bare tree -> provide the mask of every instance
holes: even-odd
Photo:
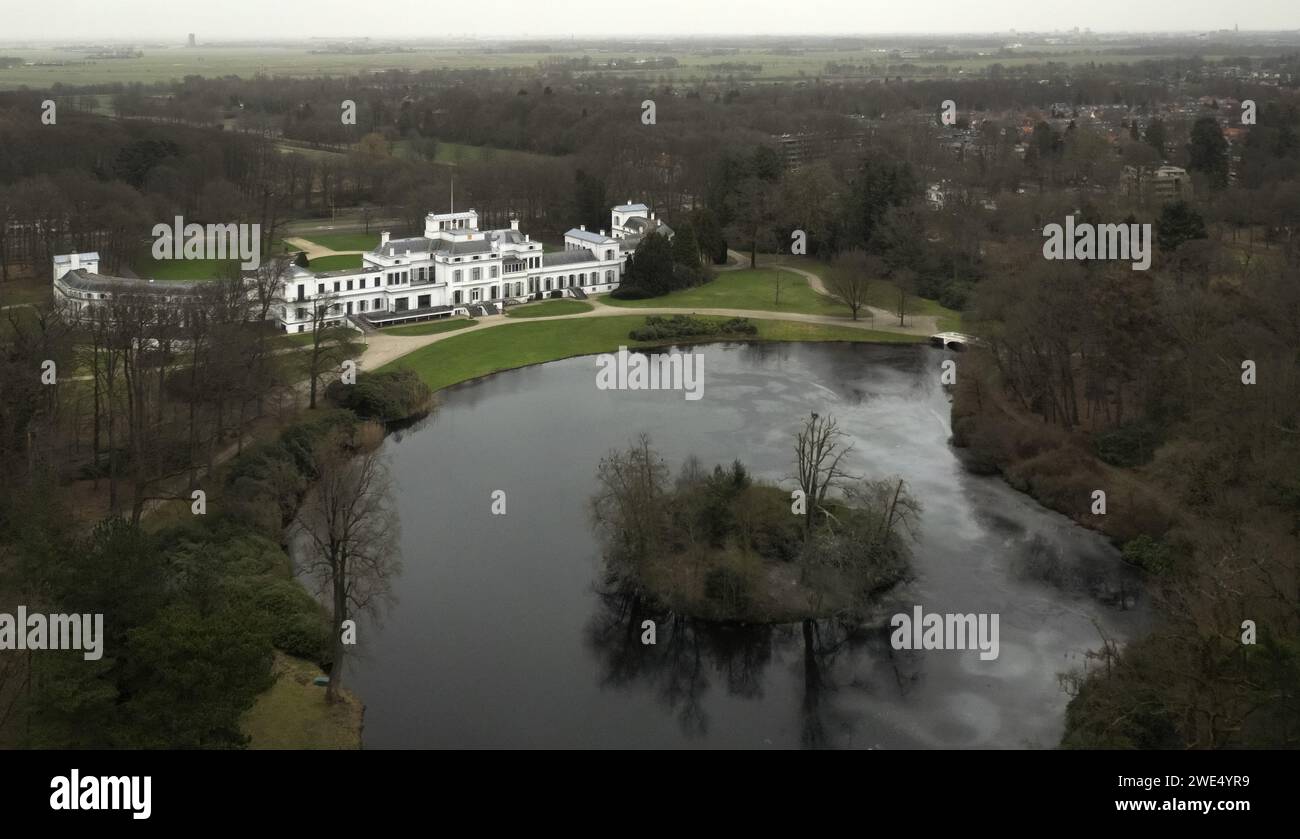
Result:
[[[330,293],[317,298],[312,304],[312,342],[309,352],[302,353],[309,381],[309,408],[315,409],[321,380],[355,352],[356,347],[347,329],[330,325],[342,319],[337,298]]]
[[[892,278],[897,290],[896,309],[899,319],[899,327],[905,326],[905,317],[912,305],[916,292],[917,281],[915,272],[907,268],[894,271]]]
[[[375,614],[392,598],[391,581],[400,571],[399,525],[391,500],[391,483],[385,462],[377,452],[356,453],[346,440],[332,434],[315,447],[313,457],[317,480],[298,517],[298,528],[306,537],[309,552],[303,570],[317,581],[322,595],[330,598],[334,636],[333,661],[326,700],[337,701],[343,678],[345,648],[342,624],[360,614]]]
[[[853,449],[852,443],[846,443],[847,435],[840,431],[834,418],[822,416],[813,411],[796,438],[796,481],[803,492],[807,506],[805,521],[805,539],[811,534],[815,512],[823,509],[822,505],[829,490],[852,476],[841,468],[842,459]]]
[[[619,549],[619,554],[636,566],[650,557],[659,541],[666,526],[666,493],[668,470],[661,457],[651,448],[648,435],[640,433],[635,444],[625,451],[612,451],[600,461],[597,472],[599,489],[590,501],[592,520]]]
[[[251,288],[258,323],[266,321],[272,308],[278,304],[284,304],[286,300],[285,284],[291,273],[293,262],[289,256],[273,256],[264,260],[249,276],[248,282]]]
[[[853,320],[857,321],[860,310],[866,307],[869,287],[869,281],[872,265],[864,251],[856,248],[840,254],[835,258],[827,277],[826,286],[831,296],[848,307],[851,312]]]

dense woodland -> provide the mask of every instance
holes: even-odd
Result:
[[[1064,680],[1072,694],[1066,746],[1209,747],[1300,743],[1300,183],[1300,100],[1295,89],[1224,80],[1207,61],[1173,60],[1091,68],[1055,66],[964,81],[870,78],[756,86],[742,77],[690,84],[655,83],[547,66],[527,71],[392,73],[361,79],[191,79],[168,85],[57,91],[58,125],[40,124],[41,92],[0,93],[0,306],[16,283],[46,277],[53,253],[99,250],[107,273],[128,268],[158,221],[259,221],[269,247],[289,221],[356,207],[414,233],[455,185],[457,206],[476,206],[485,225],[504,226],[512,216],[537,235],[555,237],[571,226],[607,227],[609,206],[629,198],[651,204],[679,237],[645,237],[626,292],[645,297],[705,281],[728,247],[754,256],[787,251],[794,229],[808,233],[808,258],[824,265],[849,252],[904,292],[957,308],[988,347],[963,356],[954,409],[954,435],[976,469],[1001,470],[1012,483],[1111,537],[1146,578],[1160,618],[1151,636],[1120,649],[1103,638],[1090,671]],[[171,701],[151,691],[172,659],[203,660],[203,650],[163,650],[164,627],[249,625],[221,610],[248,607],[203,571],[248,555],[244,539],[167,537],[142,550],[140,520],[153,500],[188,490],[224,451],[239,457],[247,427],[274,415],[303,381],[317,382],[346,350],[334,337],[291,359],[279,353],[251,315],[224,304],[218,287],[188,313],[121,304],[114,318],[73,324],[48,307],[0,311],[0,551],[7,582],[58,602],[72,590],[61,566],[102,577],[106,599],[137,575],[188,591],[182,613],[142,595],[138,633],[111,646],[151,651],[76,689],[54,676],[0,686],[0,727],[44,683],[44,701],[67,718],[37,720],[28,743],[143,743],[132,726]],[[1153,223],[1158,241],[1152,268],[1041,260],[1041,228],[1072,213],[1084,221]],[[1121,169],[1167,162],[1189,168],[1195,189],[1188,200],[1164,204],[1119,189]],[[1210,105],[1189,113],[1164,108],[1201,97],[1257,100],[1258,124],[1229,144]],[[225,706],[206,720],[184,719],[157,735],[171,745],[239,745]],[[798,170],[786,167],[772,135],[803,132],[842,136],[844,141]],[[116,735],[74,729],[90,701],[115,709]],[[246,699],[262,682],[257,668],[212,658]],[[290,486],[311,468],[291,455],[256,481]],[[479,160],[437,163],[440,143],[494,147]],[[1088,125],[1090,108],[1121,108],[1114,138]],[[74,378],[48,388],[32,373],[47,359]],[[221,642],[261,657],[272,645],[264,634]],[[954,98],[964,120],[941,126],[937,104]],[[923,194],[928,183],[944,183],[945,205],[928,207]],[[1107,516],[1089,513],[1092,490],[1109,492]],[[339,122],[342,100],[358,103],[357,125]],[[641,123],[641,101],[657,101],[657,124]],[[1241,644],[1243,620],[1257,624],[1258,644]],[[275,574],[281,559],[266,562],[238,573]],[[258,535],[277,546],[279,518]],[[1242,383],[1244,361],[1253,361],[1254,384]],[[143,333],[165,336],[142,350]]]

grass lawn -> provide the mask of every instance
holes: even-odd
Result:
[[[196,259],[157,260],[147,255],[142,255],[132,262],[132,268],[139,277],[163,281],[178,280],[207,280],[227,276],[232,269],[238,270],[239,262],[236,260]]]
[[[509,307],[506,313],[507,317],[518,318],[528,318],[547,317],[580,313],[593,310],[593,305],[581,301],[568,299],[558,299],[523,305]]]
[[[616,350],[620,346],[646,346],[649,342],[636,342],[627,338],[630,330],[644,325],[644,316],[631,315],[509,324],[439,341],[385,365],[382,369],[408,368],[414,370],[434,390],[499,371],[576,356]],[[919,337],[838,326],[754,319],[759,331],[752,341],[859,341],[903,343],[925,340]]]
[[[322,272],[346,269],[359,269],[362,265],[362,256],[358,254],[344,254],[346,255],[327,256],[310,259],[309,269],[316,272]]]
[[[912,297],[907,301],[907,315],[936,316],[938,331],[961,331],[962,313],[945,307],[936,301],[924,298]],[[886,280],[878,279],[872,281],[868,288],[868,304],[892,312],[897,313],[898,296],[897,286]],[[882,323],[893,325],[898,323],[896,314],[891,318],[877,318]]]
[[[50,279],[47,275],[45,278],[13,279],[6,281],[0,281],[0,307],[24,304],[38,304],[49,302],[51,298],[52,286]]]
[[[403,336],[418,336],[442,333],[452,331],[473,325],[476,321],[470,318],[453,318],[426,322],[405,326],[386,327],[380,330],[384,334]]]
[[[313,685],[313,678],[324,674],[314,663],[276,652],[273,668],[277,678],[273,686],[258,697],[254,705],[243,717],[241,726],[244,734],[251,736],[250,749],[359,749],[361,745],[361,727],[362,707],[359,701],[343,692],[348,701],[329,706],[325,700],[325,687]]]
[[[379,245],[380,237],[378,232],[368,234],[363,232],[345,233],[318,233],[314,232],[306,235],[293,236],[290,238],[302,238],[328,249],[339,251],[371,251]]]
[[[812,290],[803,276],[777,268],[759,268],[720,272],[715,279],[701,286],[650,299],[638,300],[619,300],[606,295],[601,301],[609,305],[632,308],[676,307],[687,308],[723,308],[787,312],[820,315],[849,317],[848,308]],[[779,302],[777,295],[778,281],[780,285]]]
[[[949,309],[931,299],[912,297],[907,304],[907,313],[911,315],[936,316],[939,331],[961,331],[961,312]],[[897,286],[887,280],[878,278],[870,281],[868,288],[868,305],[893,312],[897,311]],[[804,257],[785,255],[760,255],[761,260],[783,264],[787,261],[804,260],[797,266],[823,277],[828,266],[808,260]],[[879,322],[892,325],[897,323],[896,315],[892,320],[877,318]],[[615,304],[612,300],[606,299],[607,303]],[[847,311],[847,307],[841,307],[841,311]]]

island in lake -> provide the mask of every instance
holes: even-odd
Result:
[[[811,413],[794,437],[794,491],[753,478],[740,460],[708,469],[694,454],[683,462],[675,478],[644,432],[624,451],[611,451],[597,467],[597,491],[590,500],[592,518],[605,546],[605,583],[613,589],[640,595],[675,613],[715,622],[782,623],[833,617],[854,619],[866,613],[877,596],[910,577],[911,547],[922,508],[901,478],[869,479],[849,475],[841,465],[853,447],[832,417]]]

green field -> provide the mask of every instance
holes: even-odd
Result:
[[[715,279],[701,286],[645,300],[619,300],[606,295],[601,301],[609,305],[631,308],[675,307],[680,308],[725,308],[849,317],[849,308],[812,290],[803,276],[777,268],[759,268],[720,272]],[[777,292],[778,280],[780,285],[778,299]]]
[[[935,316],[939,331],[961,331],[962,313],[945,307],[934,300],[913,296],[908,299],[906,309],[908,315]],[[881,278],[876,278],[869,281],[867,297],[868,305],[891,312],[897,312],[898,293],[896,284]],[[760,255],[764,261],[778,265],[794,265],[824,277],[827,266],[820,263],[809,263],[805,257],[785,255]],[[896,315],[892,320],[877,316],[877,320],[884,324],[897,324]]]
[[[379,246],[380,238],[378,233],[362,233],[312,233],[308,235],[295,236],[292,238],[302,238],[328,249],[336,251],[370,251]]]
[[[43,278],[12,279],[7,281],[0,281],[0,307],[28,304],[33,305],[44,303],[50,301],[52,285],[50,280],[47,276]]]
[[[1008,67],[1051,61],[1071,63],[1130,63],[1194,53],[1194,47],[1152,49],[1126,55],[1112,46],[1090,48],[1074,45],[1031,47],[1038,55],[980,55],[970,51],[950,56],[925,56],[905,61],[874,50],[820,48],[742,49],[734,51],[688,51],[666,47],[650,47],[643,51],[608,51],[595,45],[541,52],[492,50],[479,47],[429,47],[384,54],[313,53],[304,46],[230,47],[214,46],[182,47],[179,41],[172,46],[145,45],[140,58],[95,60],[85,53],[67,49],[4,49],[4,54],[29,62],[67,62],[60,66],[17,66],[0,70],[0,88],[46,88],[57,83],[72,85],[179,81],[189,74],[211,78],[234,74],[246,79],[258,74],[274,77],[366,76],[387,70],[467,69],[513,69],[537,67],[541,62],[561,58],[589,58],[591,69],[574,73],[609,73],[645,80],[723,79],[746,74],[764,80],[813,78],[824,74],[827,62],[891,64],[890,75],[918,76],[920,67],[941,66],[945,73],[974,72],[996,62]],[[677,68],[610,68],[598,66],[609,62],[670,56],[678,61]],[[759,65],[759,71],[737,71],[733,65]],[[904,71],[903,64],[916,65],[917,72]],[[1218,60],[1218,55],[1203,55],[1204,60]]]
[[[460,329],[473,325],[476,321],[468,318],[455,318],[451,319],[431,321],[407,326],[386,327],[380,330],[385,334],[400,336],[418,336],[443,333]]]
[[[241,721],[242,731],[251,738],[249,749],[360,749],[362,705],[356,698],[348,694],[346,702],[333,705],[325,703],[325,688],[312,683],[315,678],[325,674],[314,663],[276,652],[273,668],[276,678],[274,685],[258,697],[254,705],[244,715]]]
[[[142,255],[134,260],[132,268],[139,277],[163,281],[180,280],[206,280],[229,276],[230,270],[239,270],[239,262],[234,260],[192,259],[157,260],[147,255]]]
[[[557,159],[544,155],[531,152],[485,146],[478,146],[438,140],[433,163],[452,165],[463,163],[485,161],[508,161],[531,162]],[[407,141],[399,141],[393,144],[393,156],[405,159],[416,159]]]
[[[318,257],[310,259],[309,270],[316,272],[322,272],[349,269],[356,269],[362,267],[362,254],[344,254],[340,255]]]
[[[645,317],[630,315],[509,324],[449,338],[427,346],[385,365],[381,370],[402,368],[413,369],[434,390],[496,372],[569,357],[616,350],[620,346],[644,346],[648,344],[628,339],[629,331],[645,324]],[[754,320],[759,332],[751,341],[861,341],[895,343],[909,343],[925,340],[920,337],[845,327],[771,320]]]
[[[593,305],[581,301],[568,299],[558,299],[517,306],[512,306],[507,309],[506,316],[513,318],[533,318],[575,314],[593,310]]]
[[[935,316],[937,320],[938,331],[962,331],[962,313],[945,307],[933,300],[917,297],[910,297],[907,302],[906,310],[908,315]],[[872,281],[868,288],[868,305],[896,313],[898,304],[898,295],[897,286],[886,280],[878,279]],[[881,323],[892,325],[897,324],[896,314],[891,318],[877,318]]]

